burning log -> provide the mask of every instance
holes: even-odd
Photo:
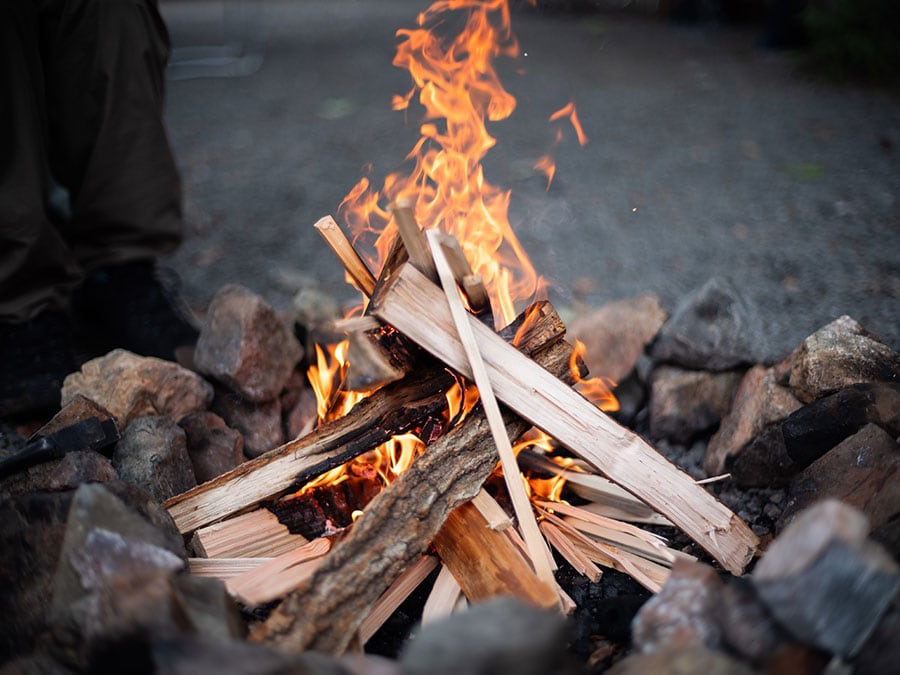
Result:
[[[518,353],[471,316],[470,321],[486,363],[491,382],[500,400],[627,490],[667,517],[706,550],[728,570],[741,574],[758,547],[758,540],[747,525],[682,471],[663,457],[637,435],[618,425],[580,395],[537,364]],[[459,372],[471,377],[468,361],[455,331],[447,302],[439,290],[411,265],[405,265],[373,300],[375,314]]]
[[[446,403],[444,394],[456,380],[440,365],[422,369],[415,378],[407,378],[382,389],[360,402],[345,416],[322,425],[309,435],[292,441],[195,488],[170,499],[164,504],[181,532],[186,533],[213,523],[267,500],[279,496],[288,490],[379,445],[395,435],[437,425]],[[526,312],[529,322],[518,337],[518,348],[526,355],[560,340],[566,329],[549,303],[540,303]],[[501,334],[512,340],[520,326],[518,322]]]
[[[477,409],[472,411],[464,423],[452,429],[428,447],[422,455],[382,493],[374,499],[344,540],[333,548],[309,581],[289,596],[255,635],[255,639],[298,651],[310,649],[339,654],[348,647],[362,620],[384,590],[425,551],[438,534],[453,509],[474,497],[496,465],[498,458],[487,420]],[[558,342],[534,356],[538,363],[561,375],[567,372],[571,348]],[[512,415],[506,415],[507,432],[516,437],[527,429],[528,423]],[[531,574],[535,586],[541,583]]]

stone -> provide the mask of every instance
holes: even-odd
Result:
[[[400,656],[399,663],[408,675],[456,675],[460,673],[478,673],[482,675],[547,675],[570,672],[567,668],[570,664],[566,651],[567,635],[565,623],[557,612],[539,609],[510,598],[499,598],[474,605],[463,613],[455,614],[422,628],[421,633],[407,644]]]
[[[865,331],[863,327],[851,318],[845,315],[805,338],[793,358],[790,377],[790,386],[796,397],[807,403],[855,384],[881,382],[900,383],[900,355]]]
[[[301,346],[290,330],[279,320],[271,306],[262,298],[242,286],[231,284],[222,288],[212,300],[194,352],[194,365],[199,372],[209,375],[249,401],[258,403],[270,401],[278,396],[303,354]]]
[[[768,361],[772,350],[757,309],[746,300],[728,279],[715,277],[685,297],[660,331],[652,350],[653,359],[689,368],[718,371]]]
[[[718,615],[724,642],[733,653],[756,666],[761,666],[767,662],[769,658],[789,642],[788,636],[772,618],[747,577],[732,577],[723,587],[719,595],[720,608]]]
[[[175,363],[152,357],[139,356],[118,348],[104,356],[86,362],[79,371],[66,376],[61,395],[63,407],[67,405],[79,395],[87,397],[106,409],[116,418],[120,429],[124,429],[135,418],[150,415],[164,415],[178,419],[192,412],[208,408],[213,396],[212,386],[197,374]]]
[[[731,471],[736,479],[747,485],[759,484],[773,486],[786,482],[790,479],[792,462],[788,456],[781,433],[781,424],[787,417],[801,406],[790,390],[777,384],[772,369],[757,365],[747,371],[735,393],[730,411],[723,419],[719,428],[710,440],[704,461],[704,467],[709,475],[717,475]]]
[[[163,673],[169,675],[280,675],[355,675],[340,665],[337,660],[319,653],[309,652],[297,654],[267,648],[263,646],[242,641],[210,639],[191,635],[163,636],[153,640],[150,647],[153,668],[147,672]],[[368,675],[378,675],[377,670]]]
[[[585,346],[584,360],[592,376],[603,376],[619,383],[630,373],[647,346],[653,341],[668,316],[660,305],[658,298],[652,295],[646,295],[625,300],[610,302],[595,310],[577,317],[568,327],[569,338],[580,340]]]
[[[723,653],[699,646],[690,646],[683,649],[630,655],[617,663],[607,671],[608,675],[649,675],[755,675],[757,671]]]
[[[188,453],[184,431],[169,417],[148,416],[135,419],[126,429],[112,456],[112,464],[122,479],[143,487],[160,503],[197,485]]]
[[[190,414],[177,422],[185,433],[187,448],[196,481],[201,484],[234,468],[244,460],[243,448],[244,440],[240,432],[227,426],[224,420],[213,412],[205,411]]]
[[[54,581],[50,613],[54,654],[66,663],[88,671],[125,649],[132,651],[143,633],[176,633],[190,626],[180,603],[172,592],[170,577],[185,567],[183,542],[173,543],[168,532],[160,531],[100,484],[88,484],[78,488],[73,497]],[[140,670],[140,661],[132,665]]]
[[[224,582],[216,578],[194,576],[189,573],[174,576],[173,582],[189,619],[197,634],[217,640],[241,639],[245,637],[247,630],[236,604],[226,590]]]
[[[781,426],[787,453],[799,466],[807,466],[868,423],[878,424],[894,437],[900,436],[900,385],[878,383],[874,384],[856,384],[808,404],[791,414]]]
[[[38,651],[34,653],[20,657],[0,665],[0,675],[74,675],[74,671],[62,665],[49,654],[44,651]]]
[[[833,499],[826,499],[803,512],[775,539],[753,571],[752,580],[758,595],[781,626],[799,640],[842,657],[852,657],[872,633],[900,588],[900,568],[881,546],[868,539],[869,525],[865,516],[857,509]]]
[[[91,482],[108,482],[118,478],[118,474],[106,457],[96,452],[88,450],[67,453],[59,459],[46,461],[27,468],[0,480],[0,492],[12,496],[35,491],[55,491],[75,489],[82,483]]]
[[[694,647],[718,648],[722,641],[721,629],[718,622],[719,598],[723,584],[713,568],[702,563],[679,560],[672,566],[672,571],[660,592],[645,603],[632,621],[632,636],[635,649],[644,653]]]
[[[687,370],[672,366],[661,366],[654,371],[651,383],[651,393],[649,409],[650,421],[650,435],[656,439],[664,438],[677,443],[686,444],[703,432],[715,427],[728,412],[736,389],[744,373],[731,371],[717,373]]]
[[[0,612],[3,628],[0,632],[0,664],[18,655],[27,654],[38,645],[49,628],[47,611],[52,595],[52,586],[73,494],[70,490],[56,493],[39,492],[0,497],[0,576],[4,581],[0,586]]]
[[[228,426],[238,430],[244,438],[243,454],[249,458],[254,458],[269,450],[282,445],[285,439],[282,421],[280,400],[276,399],[263,403],[255,403],[242,399],[239,395],[219,389],[213,402],[212,410],[222,417]]]
[[[778,525],[780,531],[801,512],[822,498],[831,497],[857,508],[865,514],[873,531],[900,516],[900,445],[892,436],[876,425],[869,424],[807,467],[794,477],[789,487],[787,503]]]
[[[900,633],[900,598],[895,598],[893,603],[853,660],[854,675],[883,675],[897,671],[900,660],[900,642],[897,638]]]
[[[286,440],[300,438],[314,430],[318,422],[316,397],[311,388],[303,388],[299,393],[288,400],[282,399],[283,421]]]

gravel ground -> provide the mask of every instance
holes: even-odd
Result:
[[[713,275],[728,275],[760,308],[771,339],[772,358],[783,355],[816,328],[846,312],[900,347],[900,102],[880,92],[813,82],[796,69],[792,55],[756,49],[757,31],[712,25],[682,26],[645,17],[605,13],[578,15],[542,12],[516,2],[512,18],[522,57],[502,64],[503,83],[519,100],[512,118],[489,127],[499,141],[484,163],[489,182],[512,190],[511,221],[538,271],[552,283],[550,297],[559,308],[592,305],[654,291],[668,308]],[[242,282],[284,309],[299,286],[314,284],[341,300],[354,298],[338,265],[311,226],[323,215],[336,213],[339,202],[372,164],[375,183],[400,165],[417,138],[419,117],[390,111],[390,96],[409,90],[409,75],[391,65],[397,28],[411,27],[425,0],[359,0],[181,0],[163,3],[176,48],[168,94],[168,125],[183,176],[190,233],[184,246],[168,263],[182,278],[185,298],[200,311],[223,283]],[[556,153],[558,173],[550,189],[530,167],[552,144],[549,114],[574,98],[590,144],[579,148],[570,127]],[[196,61],[199,46],[236,41],[245,49],[238,62]]]

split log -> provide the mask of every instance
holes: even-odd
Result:
[[[275,643],[278,647],[295,651],[315,650],[336,654],[346,650],[360,623],[384,590],[410,565],[427,550],[452,510],[474,497],[497,464],[498,457],[488,423],[477,406],[465,421],[434,442],[387,489],[374,499],[343,541],[335,546],[311,579],[295,593],[291,594],[254,635],[254,640]],[[540,364],[561,375],[567,372],[571,348],[565,343],[558,342],[534,356]],[[528,428],[528,423],[506,412],[507,433],[517,437]]]
[[[451,513],[433,541],[434,546],[442,560],[458,582],[468,600],[473,603],[500,596],[513,596],[537,606],[549,608],[558,606],[559,602],[555,586],[547,583],[535,574],[524,555],[510,540],[505,533],[490,529],[487,522],[475,506],[469,502],[462,505]]]
[[[489,370],[490,380],[499,399],[520,415],[542,430],[618,484],[667,517],[732,573],[741,574],[757,549],[758,539],[743,521],[637,435],[621,426],[552,374],[519,353],[473,317],[468,317]],[[456,333],[448,305],[441,291],[411,265],[404,265],[373,299],[373,313],[466,377],[472,376],[465,353]]]
[[[224,581],[234,578],[253,570],[272,560],[270,557],[254,558],[241,557],[243,558],[188,558],[189,572],[195,576],[215,578]]]
[[[422,611],[421,625],[425,626],[450,615],[460,606],[460,601],[466,602],[459,584],[446,566],[442,566]]]
[[[454,377],[440,364],[419,371],[414,378],[408,378],[383,388],[359,403],[344,417],[323,424],[310,434],[261,455],[210,481],[168,500],[164,504],[181,532],[186,533],[218,521],[267,500],[277,498],[293,487],[298,489],[305,482],[383,443],[393,436],[411,431],[432,435],[430,430],[443,423],[441,419],[446,403],[444,394],[455,381]],[[526,355],[562,339],[565,327],[549,303],[537,303],[517,322],[501,334],[518,340],[518,348]],[[523,323],[525,315],[529,318],[527,325]]]
[[[226,588],[231,595],[248,606],[256,606],[284,596],[298,586],[312,575],[332,546],[331,540],[324,538],[318,538],[294,550],[267,561],[260,565],[230,579],[226,583]]]
[[[259,509],[201,529],[196,531],[191,541],[191,549],[196,555],[207,558],[265,558],[274,557],[294,549],[306,543],[306,538],[292,533],[282,524],[274,514],[264,509]]]

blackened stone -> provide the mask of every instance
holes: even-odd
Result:
[[[900,516],[900,445],[893,437],[876,425],[870,424],[815,461],[792,480],[788,493],[788,500],[778,528],[782,529],[802,511],[821,499],[832,497],[861,510],[867,517],[873,530],[879,528]]]
[[[0,666],[0,675],[74,675],[74,671],[55,660],[50,654],[43,651],[37,651],[33,653],[19,657]]]
[[[192,625],[198,634],[211,638],[223,640],[244,638],[246,634],[246,627],[240,615],[239,609],[227,591],[222,580],[206,577],[200,577],[189,574],[181,574],[174,577],[173,581]]]
[[[754,675],[757,671],[723,653],[700,646],[690,646],[683,649],[642,654],[634,654],[627,657],[606,672],[610,675],[738,675]]]
[[[159,503],[196,485],[192,464],[187,451],[185,433],[170,417],[149,416],[135,419],[128,427],[113,454],[112,463],[122,479],[140,486],[148,491]]]
[[[763,331],[764,324],[759,317],[757,309],[742,296],[730,281],[722,278],[712,278],[705,284],[685,297],[662,328],[653,347],[652,354],[657,361],[670,362],[687,368],[711,370],[729,370],[743,365],[769,361],[771,349],[769,337]]]
[[[885,675],[891,673],[897,673],[900,668],[900,640],[897,639],[900,634],[900,598],[895,598],[894,602],[866,642],[862,647],[853,662],[854,670],[854,675]]]
[[[843,316],[806,338],[793,357],[790,379],[790,386],[797,398],[807,403],[855,384],[881,382],[900,383],[900,355],[876,339],[854,320],[847,316]]]
[[[752,585],[746,577],[733,577],[723,587],[719,597],[720,605],[719,620],[724,640],[731,651],[757,666],[761,666],[775,653],[789,641],[788,636],[773,619],[765,606],[758,597]]]
[[[234,468],[244,460],[243,449],[244,441],[240,432],[227,426],[224,420],[213,412],[205,411],[188,415],[177,423],[185,431],[187,448],[196,481],[200,484]]]
[[[895,437],[900,436],[900,384],[857,384],[808,404],[791,414],[782,425],[785,447],[790,457],[801,467],[807,466],[868,423],[878,424]]]
[[[58,561],[73,493],[66,491],[54,493],[29,493],[0,499],[0,576],[4,581],[0,586],[0,615],[3,625],[0,635],[0,663],[18,655],[26,654],[36,647],[41,637],[48,629],[47,609],[52,595],[52,584]]]

